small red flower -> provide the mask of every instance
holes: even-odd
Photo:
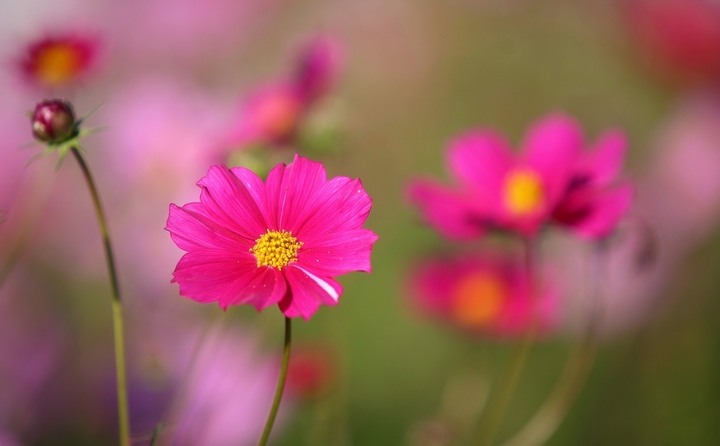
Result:
[[[295,348],[290,358],[286,387],[289,394],[301,400],[306,400],[323,395],[334,385],[337,377],[337,366],[336,359],[329,348],[316,345],[306,345]]]
[[[76,82],[86,75],[96,62],[100,45],[96,38],[76,33],[54,35],[31,42],[25,50],[19,63],[22,74],[30,83],[47,88],[58,88]]]
[[[531,327],[546,332],[556,327],[558,320],[558,294],[549,285],[540,283],[536,293],[531,293],[526,280],[526,273],[519,260],[506,255],[466,254],[431,258],[418,264],[411,270],[408,283],[411,302],[423,314],[446,323],[467,333],[505,338],[521,336]]]

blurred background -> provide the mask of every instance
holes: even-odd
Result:
[[[294,322],[296,368],[272,441],[279,445],[467,445],[490,389],[505,372],[515,338],[464,332],[419,312],[410,291],[414,265],[432,255],[507,246],[495,240],[463,246],[447,241],[425,225],[404,198],[407,181],[420,175],[446,179],[444,148],[452,137],[472,127],[493,127],[517,144],[531,122],[552,111],[564,111],[581,122],[589,145],[607,128],[624,129],[630,142],[624,175],[637,186],[636,205],[611,244],[601,290],[602,328],[595,364],[579,396],[547,445],[720,445],[720,300],[718,223],[720,216],[720,3],[713,0],[617,0],[611,1],[449,0],[442,2],[391,0],[290,2],[285,0],[23,1],[0,0],[0,281],[0,445],[109,444],[116,439],[110,296],[101,243],[89,196],[75,162],[68,158],[57,171],[55,154],[25,165],[42,148],[34,145],[26,112],[45,97],[69,98],[79,116],[89,115],[83,126],[101,128],[82,140],[108,214],[124,298],[131,387],[130,402],[135,444],[147,444],[157,422],[163,422],[160,444],[255,444],[274,392],[284,324],[279,311],[235,307],[226,312],[179,296],[171,274],[182,253],[163,230],[169,203],[184,204],[199,199],[196,183],[213,163],[243,164],[262,170],[269,163],[291,160],[294,152],[324,161],[330,176],[359,177],[375,203],[366,226],[381,236],[373,251],[373,274],[355,273],[339,278],[346,290],[338,307],[323,308],[308,322]],[[589,280],[578,271],[591,248],[555,229],[543,240],[542,268],[552,271],[560,299],[557,324],[536,343],[496,437],[500,443],[522,427],[548,396],[584,326],[581,310]],[[319,36],[333,41],[325,89],[302,106],[291,134],[246,137],[254,97],[297,80],[306,46]],[[59,62],[55,78],[31,63],[42,41],[61,42],[85,55],[68,66]]]

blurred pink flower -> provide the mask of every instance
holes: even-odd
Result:
[[[563,197],[570,183],[573,168],[583,143],[581,130],[576,122],[567,116],[555,114],[545,117],[531,127],[522,145],[523,155],[516,156],[503,136],[491,130],[481,129],[468,132],[453,140],[448,149],[447,160],[451,171],[459,184],[453,189],[431,180],[415,180],[409,186],[409,200],[418,207],[427,221],[446,236],[457,238],[477,237],[490,227],[497,227],[516,231],[526,236],[533,236],[548,219]]]
[[[660,73],[670,80],[687,84],[696,84],[711,81],[720,82],[720,5],[714,0],[626,0],[623,5],[628,31],[639,47],[645,60],[649,62],[654,73]]]
[[[295,82],[307,102],[312,102],[329,93],[336,85],[343,67],[343,48],[337,40],[328,35],[317,35],[311,39],[301,51],[298,58],[295,76]]]
[[[235,330],[223,332],[214,329],[207,335],[192,363],[180,403],[174,410],[167,434],[173,439],[169,442],[174,445],[212,445],[223,446],[253,444],[260,438],[275,389],[278,371],[277,361],[262,356],[258,351],[256,340],[246,333]],[[280,413],[280,423],[288,406],[284,405]]]
[[[281,146],[289,144],[295,135],[307,105],[300,91],[293,84],[283,84],[279,83],[256,89],[246,100],[242,106],[237,120],[237,124],[230,137],[232,145],[243,147],[255,144],[275,146]]]
[[[629,219],[605,249],[601,267],[602,279],[598,305],[602,310],[601,327],[604,334],[617,334],[636,328],[658,313],[667,304],[673,281],[690,252],[717,229],[720,222],[720,98],[705,91],[685,97],[678,106],[658,129],[652,143],[653,157],[649,162],[646,170],[637,180],[637,198],[633,206],[634,218]],[[578,297],[568,300],[566,323],[571,331],[583,331],[588,316],[583,310],[594,291],[588,289],[588,272],[587,247],[572,240],[560,240],[555,245],[556,262],[563,271],[564,284],[569,294]]]
[[[480,237],[486,229],[497,228],[515,231],[525,236],[534,236],[542,226],[553,220],[590,239],[606,236],[630,207],[631,188],[614,184],[622,162],[625,147],[624,136],[614,132],[606,133],[598,143],[594,153],[583,155],[580,151],[584,144],[582,132],[576,121],[566,115],[554,114],[543,118],[532,126],[525,138],[522,155],[514,155],[505,138],[493,131],[484,129],[467,132],[451,142],[447,156],[449,167],[459,184],[452,188],[439,184],[433,180],[414,180],[408,188],[409,201],[418,206],[426,221],[451,239]]]
[[[225,116],[227,111],[218,97],[191,84],[182,82],[170,77],[149,77],[124,85],[112,94],[106,104],[93,117],[93,121],[108,125],[108,129],[100,134],[112,174],[120,181],[127,182],[141,189],[156,188],[160,191],[175,191],[185,186],[187,176],[197,176],[205,172],[210,165],[219,162],[220,154],[214,150],[218,145],[221,131],[226,124]]]
[[[236,124],[229,137],[229,145],[240,148],[255,145],[281,146],[291,145],[308,113],[312,107],[332,90],[337,82],[342,66],[342,48],[338,42],[328,35],[318,35],[309,40],[300,52],[295,71],[288,80],[274,82],[257,88],[248,95],[241,105],[236,120]]]
[[[654,140],[655,160],[651,162],[645,180],[641,185],[641,195],[644,199],[642,210],[646,213],[662,236],[675,245],[692,246],[716,228],[720,219],[720,95],[701,91],[695,94],[686,96],[660,129]]]
[[[428,316],[445,322],[465,332],[506,338],[520,336],[535,323],[541,332],[547,332],[555,328],[558,322],[558,297],[556,291],[543,282],[539,287],[540,292],[535,296],[530,295],[527,285],[526,274],[519,260],[505,255],[491,254],[464,254],[452,256],[437,256],[418,264],[410,271],[408,282],[411,303]]]
[[[171,204],[166,228],[177,245],[187,252],[180,260],[174,272],[174,281],[180,285],[180,294],[201,302],[217,301],[224,310],[230,305],[251,304],[258,310],[277,304],[287,317],[302,317],[307,321],[322,304],[336,306],[343,289],[332,277],[354,271],[371,272],[370,256],[372,244],[377,240],[377,235],[362,227],[371,209],[371,199],[364,190],[360,181],[338,176],[327,182],[323,164],[296,156],[291,165],[280,164],[271,171],[265,184],[253,171],[240,167],[231,170],[223,166],[213,166],[197,184],[201,189],[200,202],[190,203],[182,207]]]
[[[326,393],[336,383],[339,372],[336,355],[329,347],[318,344],[302,344],[293,346],[293,351],[289,363],[287,374],[286,391],[289,397],[301,400],[307,400],[319,397]]]
[[[54,88],[63,87],[81,80],[94,68],[98,59],[100,47],[100,42],[98,36],[74,31],[52,34],[31,42],[27,45],[18,61],[18,67],[27,82],[45,88]]]

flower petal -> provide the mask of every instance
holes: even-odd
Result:
[[[620,220],[626,213],[632,204],[633,196],[633,189],[629,184],[625,184],[610,191],[605,192],[595,198],[593,202],[592,207],[586,216],[569,228],[580,236],[590,239],[596,239],[604,237],[614,230]]]
[[[221,308],[225,309],[230,305],[236,305],[246,303],[253,305],[259,311],[280,301],[286,293],[286,283],[281,273],[274,268],[266,267],[258,268],[254,257],[249,252],[243,253],[214,250],[197,250],[185,254],[179,262],[174,272],[174,281],[180,285],[180,294],[200,302],[209,302],[218,301]]]
[[[420,212],[429,225],[448,237],[458,239],[467,239],[479,237],[484,233],[480,213],[473,202],[468,198],[453,190],[429,180],[415,180],[409,185],[407,193],[408,201],[420,208]]]
[[[254,201],[263,215],[266,215],[266,196],[265,185],[260,177],[256,173],[249,169],[242,167],[237,167],[230,169],[230,172],[238,178],[252,197]]]
[[[542,119],[530,128],[522,145],[524,155],[524,162],[538,173],[543,178],[547,204],[551,209],[565,191],[569,181],[572,167],[574,167],[583,144],[583,136],[581,128],[575,120],[565,115],[559,114],[553,114]]]
[[[315,313],[321,304],[332,306],[337,305],[339,298],[343,291],[342,286],[336,281],[328,277],[320,277],[300,267],[297,263],[289,264],[284,271],[290,290],[285,299],[280,302],[279,306],[282,312],[288,317],[301,317],[307,321]]]
[[[201,197],[201,203],[207,214],[220,224],[245,237],[253,240],[267,231],[268,226],[263,215],[265,208],[254,199],[258,194],[254,191],[250,191],[242,179],[246,180],[255,174],[244,168],[236,168],[234,173],[224,166],[212,166],[205,177],[197,183],[202,188]],[[250,186],[257,182],[249,181]],[[248,171],[240,174],[241,170]]]
[[[511,147],[504,137],[500,134],[490,130],[474,130],[466,133],[452,141],[448,149],[448,159],[450,171],[465,185],[469,186],[485,197],[500,197],[503,180],[506,173],[513,164],[513,155]]]
[[[628,144],[627,138],[623,132],[616,130],[610,130],[603,133],[595,144],[595,149],[587,158],[584,163],[591,180],[594,184],[601,185],[607,185],[614,181],[620,174]]]
[[[343,177],[336,177],[324,184],[312,197],[308,202],[307,207],[296,219],[292,232],[297,233],[297,237],[306,243],[312,242],[315,238],[324,236],[329,233],[361,228],[368,216],[373,202],[363,188],[360,180]]]
[[[190,203],[181,208],[171,203],[166,228],[170,233],[172,240],[182,249],[186,251],[204,248],[213,248],[234,251],[240,246],[240,250],[247,249],[248,240],[233,232],[229,229],[211,219],[204,211],[200,203]]]
[[[333,276],[340,275],[355,271],[371,272],[371,255],[372,245],[379,237],[368,229],[354,229],[325,235],[305,244],[298,253],[298,262],[303,268],[317,275],[326,276]]]
[[[268,205],[268,210],[275,220],[271,222],[270,229],[282,229],[294,232],[298,217],[302,215],[316,191],[322,187],[326,180],[326,174],[322,163],[312,161],[295,155],[294,161],[285,167],[281,165],[272,170],[266,181],[266,186]]]

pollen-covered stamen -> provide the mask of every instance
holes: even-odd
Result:
[[[512,214],[519,215],[523,215],[530,214],[538,210],[542,206],[545,199],[545,195],[542,181],[538,175],[531,170],[523,169],[519,169],[510,172],[506,177],[504,191],[504,201],[507,208]]]
[[[271,266],[281,270],[290,263],[297,261],[297,254],[299,249],[303,243],[298,241],[290,232],[282,230],[280,231],[271,231],[269,228],[266,233],[256,240],[254,247],[250,249],[257,259],[257,266]]]

